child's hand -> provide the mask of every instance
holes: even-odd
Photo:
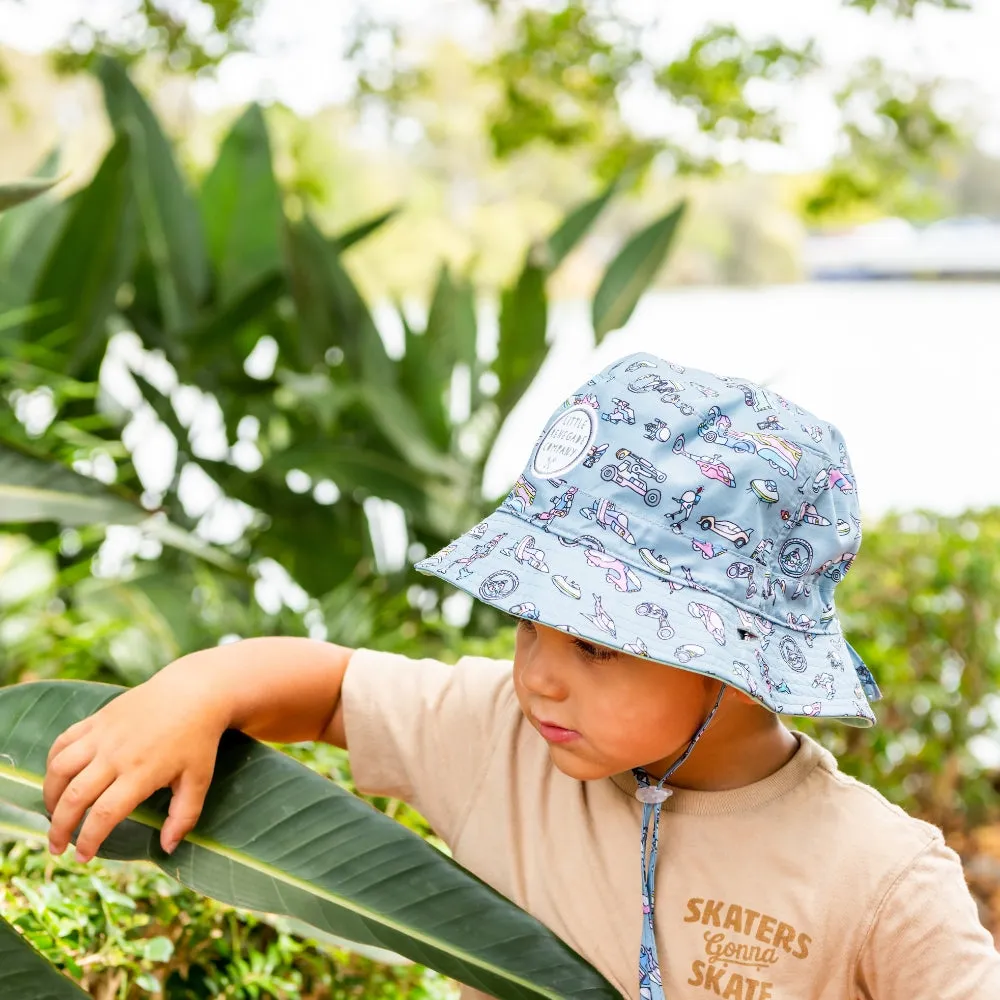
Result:
[[[154,791],[169,786],[173,793],[159,842],[169,854],[197,822],[213,772],[219,740],[230,722],[225,698],[208,683],[209,674],[196,655],[170,665],[145,683],[120,695],[93,715],[72,726],[59,736],[49,752],[43,791],[44,802],[51,815],[49,847],[52,854],[62,854],[87,808],[91,809],[76,840],[78,860],[90,861],[113,828]]]

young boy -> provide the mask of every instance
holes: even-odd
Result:
[[[61,852],[89,806],[76,848],[89,859],[112,827],[153,790],[170,785],[174,794],[161,842],[169,852],[197,821],[221,733],[229,726],[268,741],[324,740],[349,749],[358,788],[407,800],[423,813],[465,866],[551,927],[630,998],[777,1000],[991,1000],[1000,999],[1000,957],[979,921],[957,857],[934,827],[907,816],[872,789],[840,774],[829,752],[783,725],[779,716],[818,716],[869,727],[878,687],[840,630],[833,593],[860,544],[854,475],[839,431],[769,389],[636,354],[604,368],[549,419],[508,499],[494,514],[419,567],[519,619],[514,664],[467,657],[454,666],[293,638],[256,638],[184,657],[63,734],[52,747],[44,792],[52,817],[51,850]],[[624,400],[635,421],[604,420]],[[553,493],[561,516],[538,523]]]

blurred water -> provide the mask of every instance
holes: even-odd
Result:
[[[1000,396],[1000,284],[896,282],[890,283],[814,283],[753,289],[711,288],[681,289],[645,297],[626,329],[611,335],[594,350],[586,303],[562,303],[553,311],[551,333],[554,347],[539,377],[506,426],[486,472],[489,492],[501,493],[520,472],[537,433],[552,409],[596,370],[621,354],[643,349],[686,365],[744,377],[767,384],[842,429],[858,478],[860,499],[865,514],[921,507],[947,512],[1000,504],[1000,427],[997,420]]]

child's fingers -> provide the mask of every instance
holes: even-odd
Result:
[[[190,769],[185,771],[174,785],[167,819],[161,831],[161,845],[166,853],[172,853],[176,846],[193,828],[199,819],[212,775],[210,768],[203,771]]]
[[[118,776],[113,782],[107,785],[90,809],[76,842],[76,852],[77,860],[85,862],[92,858],[113,828],[126,818],[138,805],[146,799],[152,790],[141,786],[132,778]]]
[[[46,766],[50,766],[53,760],[57,756],[71,744],[90,731],[93,723],[93,716],[84,719],[67,728],[60,735],[53,743],[48,752]]]
[[[89,740],[80,739],[65,746],[58,754],[50,757],[43,783],[43,801],[50,815],[54,813],[56,807],[70,782],[86,767],[90,764],[95,754],[95,749]]]
[[[88,807],[98,799],[114,779],[115,774],[111,766],[104,762],[92,761],[76,774],[65,787],[58,799],[52,812],[52,818],[49,833],[49,844],[51,853],[60,854],[65,850],[73,833]]]

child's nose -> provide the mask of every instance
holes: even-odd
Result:
[[[537,641],[518,658],[522,662],[518,663],[521,683],[526,690],[537,697],[555,701],[564,699],[568,693],[568,686],[565,675],[565,671],[560,663],[561,655],[565,655],[557,641],[547,641],[540,636]]]

